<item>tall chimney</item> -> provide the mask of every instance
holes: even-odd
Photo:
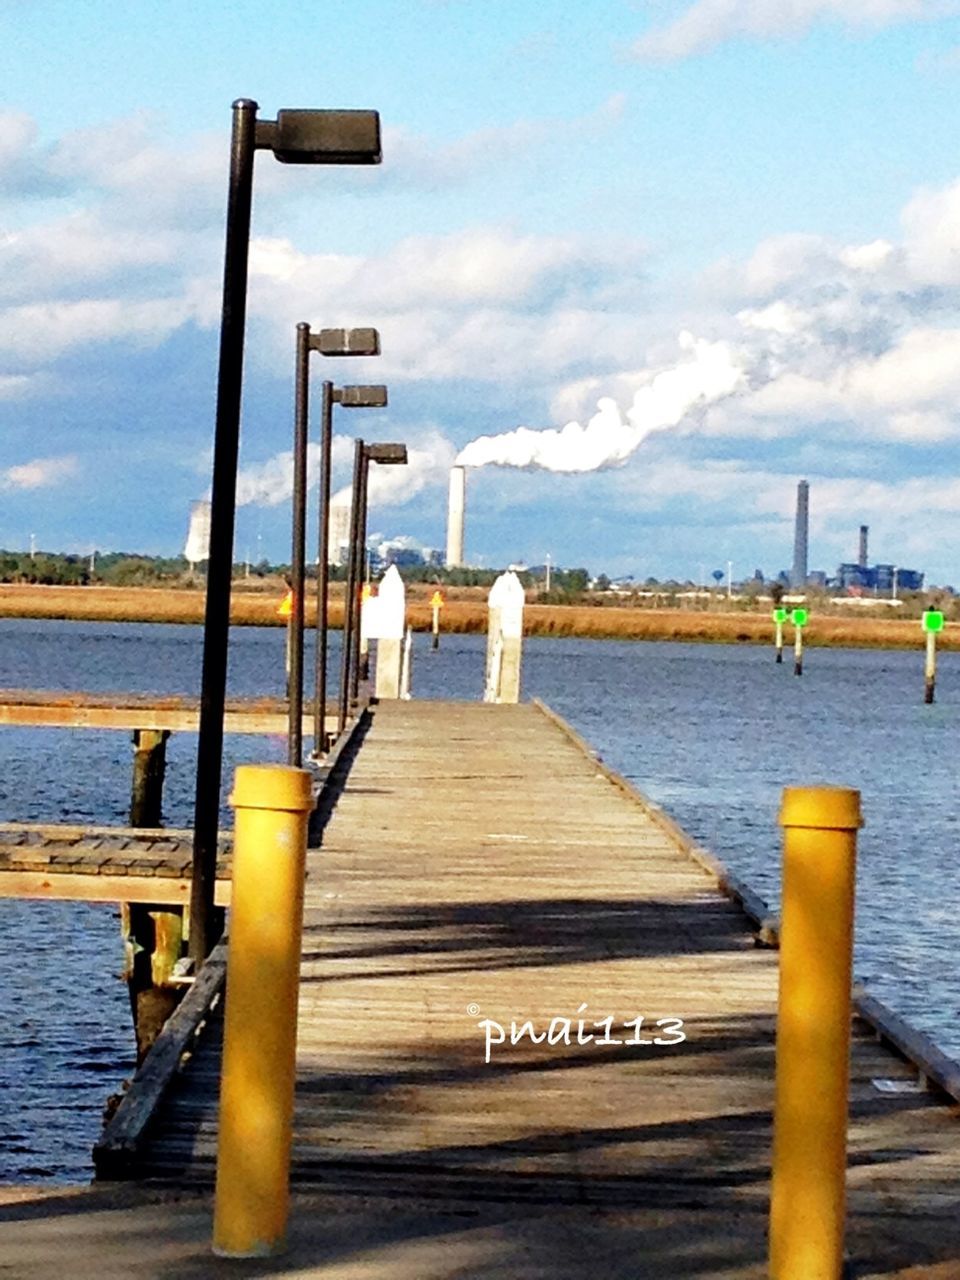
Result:
[[[866,569],[868,564],[868,537],[869,527],[861,524],[859,532],[859,553],[858,564],[861,569]]]
[[[807,582],[808,566],[809,485],[805,479],[798,482],[797,493],[794,556],[791,578],[791,586],[796,589],[805,587]]]
[[[455,466],[450,470],[446,557],[446,568],[458,567],[463,564],[465,494],[465,467]]]
[[[189,528],[183,555],[190,565],[190,572],[194,571],[196,564],[209,560],[209,552],[211,528],[211,502],[204,500],[191,503]]]

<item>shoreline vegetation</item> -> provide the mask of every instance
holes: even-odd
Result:
[[[549,604],[529,603],[524,616],[524,635],[605,639],[721,643],[773,644],[773,626],[768,608],[751,610],[693,609],[633,605]],[[0,583],[0,618],[88,621],[202,624],[205,598],[203,589],[97,586],[62,586]],[[918,619],[855,615],[817,614],[814,604],[804,634],[805,644],[822,647],[910,649],[923,646],[923,635]],[[232,593],[231,623],[243,626],[285,625],[277,610],[285,590],[281,580],[251,590],[236,582]],[[446,602],[441,615],[442,633],[481,633],[486,630],[487,614],[484,589],[455,588],[445,591]],[[415,631],[430,630],[432,588],[408,587],[408,621]],[[331,586],[330,623],[335,628],[342,624],[343,586],[334,582]],[[949,624],[937,639],[940,649],[960,650],[960,627]],[[309,628],[315,624],[316,599],[308,589],[305,618]],[[792,649],[793,627],[785,625],[784,646]]]

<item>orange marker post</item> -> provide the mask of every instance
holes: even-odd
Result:
[[[369,680],[369,638],[365,624],[364,612],[367,601],[373,598],[374,594],[371,582],[364,582],[361,588],[360,599],[360,607],[359,676],[361,681]]]
[[[441,592],[438,590],[433,593],[431,601],[432,615],[432,648],[436,650],[439,646],[439,633],[440,611],[444,606],[445,602]]]
[[[289,589],[287,594],[277,607],[276,615],[286,620],[285,672],[285,679],[286,697],[290,696],[291,655],[292,639],[293,592]]]

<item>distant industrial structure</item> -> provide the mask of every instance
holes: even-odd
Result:
[[[183,554],[189,565],[190,572],[195,573],[198,564],[207,561],[209,557],[211,526],[211,503],[205,499],[191,503],[188,533]],[[34,550],[31,546],[31,558]]]
[[[448,568],[461,567],[464,561],[465,484],[466,470],[461,466],[455,466],[450,470],[446,554],[445,563]]]
[[[856,562],[846,562],[839,565],[834,577],[830,577],[822,570],[809,571],[808,566],[809,526],[809,483],[802,479],[797,486],[793,567],[790,573],[781,573],[780,579],[794,590],[808,586],[839,589],[854,595],[863,590],[871,590],[896,595],[898,590],[919,591],[924,588],[924,572],[890,563],[869,565],[869,525],[859,525],[858,557]]]
[[[798,483],[797,492],[793,566],[789,584],[795,588],[801,588],[807,584],[808,568],[809,497],[809,486],[807,480],[802,480]]]
[[[420,545],[417,540],[405,535],[392,538],[371,540],[367,547],[372,572],[378,574],[395,564],[398,568],[413,568],[423,566],[442,567],[444,560],[443,554],[440,550]]]

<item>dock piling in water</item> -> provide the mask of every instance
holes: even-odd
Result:
[[[169,731],[160,729],[135,729],[133,733],[134,756],[130,813],[131,826],[140,827],[159,827],[161,822],[163,789],[166,764],[166,744],[170,735]]]
[[[121,923],[127,957],[126,975],[136,1038],[138,1063],[143,1060],[181,998],[182,990],[170,984],[174,968],[181,955],[184,923],[182,907],[172,904],[163,906],[132,902],[121,905]],[[170,732],[162,729],[138,729],[133,732],[134,759],[130,815],[131,827],[159,828],[162,818],[162,798],[166,761],[166,745]]]
[[[513,571],[500,575],[493,584],[488,599],[488,629],[484,701],[500,704],[519,702],[525,592],[517,576]]]
[[[442,593],[438,590],[433,593],[431,600],[431,628],[432,640],[431,647],[435,650],[439,648],[440,619],[440,612],[444,605],[444,601]]]
[[[783,660],[783,624],[786,620],[787,616],[787,611],[782,607],[777,606],[773,611],[773,618],[775,625],[775,649],[776,653],[775,660],[777,664],[782,664]]]
[[[375,681],[375,696],[379,699],[398,699],[401,695],[401,678],[406,606],[405,587],[396,566],[392,564],[382,579],[376,603],[376,623],[377,651]]]
[[[794,649],[794,674],[802,677],[803,667],[803,628],[808,620],[808,611],[803,608],[796,608],[791,611],[791,620],[795,628]]]
[[[934,703],[936,676],[936,643],[937,633],[943,628],[944,618],[943,613],[937,610],[925,610],[922,616],[922,624],[925,634],[926,643],[925,656],[925,678],[924,701],[926,705]]]

